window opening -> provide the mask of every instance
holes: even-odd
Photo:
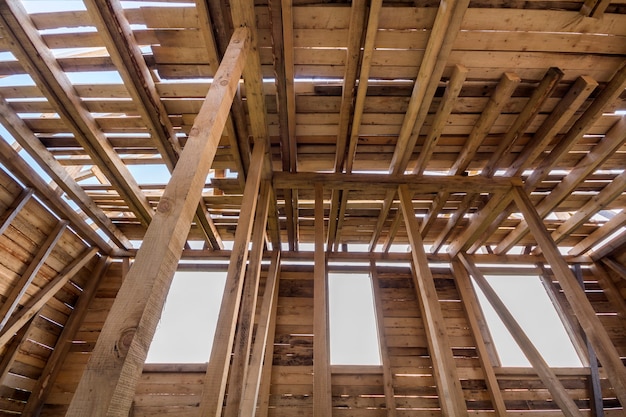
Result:
[[[373,299],[371,280],[369,275],[365,273],[329,273],[329,308],[331,364],[338,365],[381,365],[380,346]]]
[[[539,277],[535,276],[519,276],[485,275],[486,279],[545,360],[552,367],[581,367],[582,365],[569,336]],[[505,326],[478,286],[474,284],[483,312],[502,366],[515,367],[530,367],[530,364]]]
[[[226,277],[226,272],[222,271],[177,271],[172,282],[160,320],[149,350],[146,363],[205,363],[209,359],[224,289]]]

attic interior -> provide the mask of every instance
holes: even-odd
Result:
[[[626,399],[626,0],[414,0],[256,0],[70,0],[64,1],[0,0],[0,378],[0,416],[106,416],[417,417],[464,416],[488,417],[623,416]],[[195,271],[206,281],[225,275],[214,338],[209,355],[198,363],[144,363],[176,271]],[[364,274],[371,291],[378,364],[337,364],[330,359],[329,278],[331,273]],[[494,287],[507,278],[523,281],[536,279],[580,362],[575,366],[552,366]],[[525,366],[507,365],[486,315],[490,304],[529,363]],[[191,313],[179,321],[193,324],[192,333],[207,333],[207,324]],[[537,310],[539,299],[516,292],[523,311]],[[547,327],[542,316],[532,327]]]

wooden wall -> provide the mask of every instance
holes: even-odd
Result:
[[[333,415],[339,417],[360,416],[387,416],[384,384],[384,367],[389,367],[397,416],[441,416],[423,322],[414,287],[412,273],[408,265],[382,266],[376,268],[376,288],[380,296],[385,350],[387,361],[381,366],[331,366]],[[261,401],[270,417],[312,416],[313,392],[313,267],[309,265],[282,265],[281,272],[269,396]],[[476,353],[476,345],[449,264],[437,264],[432,269],[466,402],[472,416],[493,416],[493,410],[483,371]],[[133,416],[193,416],[197,411],[206,364],[176,365],[151,364],[145,368],[135,396]],[[69,355],[46,403],[42,416],[62,416],[69,403],[103,322],[121,283],[122,263],[113,263],[103,280]],[[532,368],[495,368],[502,396],[511,416],[548,417],[563,415]],[[583,268],[586,292],[622,356],[626,357],[626,335],[623,281],[604,269],[594,270]],[[587,368],[560,368],[556,372],[565,387],[581,409],[589,410],[589,372]],[[600,372],[606,417],[623,416],[623,410],[613,396],[611,387]],[[506,270],[507,266],[495,265],[491,269]],[[557,298],[562,298],[556,286]]]

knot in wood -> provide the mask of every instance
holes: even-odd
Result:
[[[117,352],[118,357],[122,358],[126,357],[133,339],[136,332],[136,328],[128,328],[123,330],[115,346],[116,354]]]
[[[228,84],[228,80],[222,80],[221,82],[220,80],[220,85],[222,86],[226,86]]]
[[[170,199],[166,197],[161,199],[157,207],[157,211],[163,213],[167,213],[172,209],[173,205],[171,199]]]

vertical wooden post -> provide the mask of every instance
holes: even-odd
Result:
[[[265,233],[268,215],[270,190],[270,185],[268,181],[264,181],[261,185],[260,197],[258,199],[252,234],[253,240],[249,264],[245,276],[241,305],[238,316],[236,334],[231,369],[229,377],[228,392],[224,417],[235,417],[239,414],[240,404],[246,379],[252,340],[252,336],[257,303],[262,257],[265,244]]]
[[[326,255],[324,249],[325,236],[324,231],[324,211],[323,188],[322,184],[315,184],[315,206],[314,210],[315,224],[314,280],[314,308],[313,313],[314,317],[313,328],[314,337],[313,346],[313,417],[330,417],[332,412],[332,402],[330,364],[328,290],[326,263]]]
[[[399,186],[398,190],[401,206],[410,243],[418,298],[423,311],[423,316],[429,348],[429,352],[433,363],[433,370],[442,411],[445,416],[468,416],[467,410],[450,343],[446,331],[446,324],[441,309],[432,274],[429,268],[428,262],[419,231],[419,227],[412,204],[412,195],[406,184]]]
[[[508,330],[551,394],[555,402],[561,409],[564,415],[570,417],[583,417],[583,415],[566,390],[561,382],[528,337],[485,278],[478,268],[462,254],[457,255],[465,267],[474,278],[475,281]]]
[[[513,187],[513,194],[515,201],[538,244],[544,254],[570,305],[589,341],[594,348],[597,356],[613,387],[616,396],[622,404],[626,404],[626,371],[619,354],[585,294],[582,290],[544,225],[542,220],[534,208],[528,196],[521,187]]]
[[[185,148],[159,203],[156,213],[147,231],[134,263],[124,281],[88,363],[66,415],[70,417],[128,416],[137,383],[152,339],[197,206],[222,133],[231,104],[239,82],[249,44],[249,32],[247,28],[237,28],[200,111],[191,130]]]
[[[267,351],[274,351],[268,348],[268,338],[272,324],[272,316],[276,309],[278,296],[278,279],[280,264],[280,252],[276,249],[272,254],[271,262],[266,281],[261,310],[248,372],[245,383],[238,414],[241,417],[254,417],[256,412],[256,407],[264,365],[264,358],[268,362],[271,369],[271,356],[266,355]]]
[[[268,144],[265,140],[260,140],[255,143],[245,188],[232,251],[225,284],[224,295],[220,309],[213,345],[207,369],[202,396],[200,402],[200,416],[214,416],[219,417],[222,413],[223,404],[235,333],[237,319],[241,302],[244,274],[248,256],[248,248],[252,232],[254,215],[257,203],[260,185]]]

